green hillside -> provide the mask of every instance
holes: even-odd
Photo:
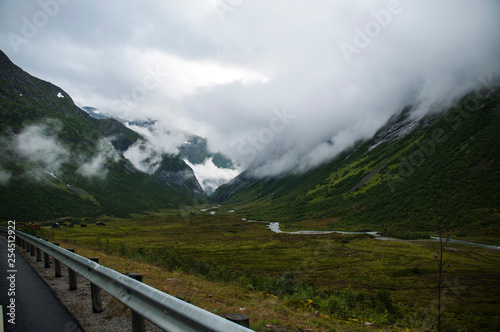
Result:
[[[391,142],[384,142],[370,150],[377,142],[377,137],[355,145],[352,149],[341,154],[329,163],[303,174],[293,174],[267,179],[254,179],[248,171],[216,191],[212,197],[220,202],[239,203],[242,211],[250,218],[283,222],[288,229],[311,226],[327,229],[377,230],[389,235],[412,237],[418,235],[418,231],[429,232],[438,224],[444,224],[452,227],[462,235],[496,237],[500,236],[500,192],[497,187],[500,179],[500,93],[499,89],[495,92],[471,93],[444,113],[428,115],[422,119],[409,135]],[[390,126],[400,119],[396,118],[379,132],[378,138]]]
[[[55,85],[33,77],[12,63],[4,53],[0,52],[0,148],[3,156],[0,162],[0,215],[1,219],[40,220],[66,216],[79,217],[92,217],[104,214],[118,216],[125,216],[131,213],[162,208],[174,208],[192,201],[189,192],[170,187],[151,176],[137,170],[120,153],[138,139],[138,135],[114,120],[95,120],[75,105],[68,94]]]

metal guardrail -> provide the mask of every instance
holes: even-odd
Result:
[[[90,260],[51,243],[20,231],[16,229],[16,237],[20,238],[33,245],[49,255],[105,291],[113,297],[140,315],[165,331],[178,332],[200,331],[243,332],[248,332],[252,330],[169,295],[150,286]],[[4,227],[0,227],[3,232],[8,230]]]

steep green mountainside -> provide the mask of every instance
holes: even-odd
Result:
[[[255,179],[249,170],[217,190],[212,197],[219,202],[239,204],[239,210],[249,218],[283,222],[288,229],[311,226],[327,229],[377,230],[389,234],[394,234],[419,231],[429,232],[438,224],[451,226],[462,235],[500,237],[500,124],[500,90],[471,93],[443,113],[428,115],[414,125],[410,124],[409,109],[405,109],[399,116],[395,117],[370,140],[358,143],[355,147],[341,154],[329,163],[302,174],[288,174],[273,178]],[[411,131],[406,136],[398,137],[393,134],[405,130]]]
[[[126,127],[118,121],[112,118],[106,119],[98,119],[90,117],[91,121],[99,128],[103,135],[110,138],[114,146],[120,153],[124,152],[139,139],[143,137],[136,132]]]
[[[0,51],[0,147],[2,154],[0,162],[0,215],[1,219],[38,220],[67,216],[80,217],[91,217],[105,214],[125,217],[129,213],[161,208],[174,207],[192,202],[192,196],[188,191],[172,188],[151,176],[137,170],[120,153],[141,137],[114,120],[95,120],[75,105],[68,94],[55,85],[33,77],[12,63],[5,54]]]

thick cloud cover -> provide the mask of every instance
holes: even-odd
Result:
[[[134,1],[111,0],[106,2],[54,0],[28,1],[6,0],[0,3],[0,47],[15,62],[29,72],[63,87],[80,106],[89,105],[126,118],[155,118],[165,130],[207,136],[212,150],[224,152],[239,161],[243,167],[254,165],[256,175],[270,175],[296,168],[302,170],[328,160],[358,139],[371,136],[393,114],[409,103],[416,106],[415,116],[423,116],[431,105],[444,107],[467,91],[498,75],[500,68],[500,2],[493,0],[470,1],[466,0],[371,0],[349,1],[248,0]]]

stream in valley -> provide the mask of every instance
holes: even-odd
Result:
[[[304,235],[316,235],[337,233],[342,234],[367,234],[378,240],[395,241],[400,241],[410,243],[416,243],[426,241],[439,241],[439,237],[430,237],[430,239],[414,240],[406,240],[394,238],[385,237],[380,234],[376,231],[359,232],[347,231],[314,231],[308,230],[288,232],[280,230],[280,223],[278,222],[263,221],[249,220],[245,218],[241,219],[250,222],[256,222],[267,223],[270,230],[275,233],[291,234]],[[492,245],[484,244],[468,241],[453,239],[449,239],[449,243],[463,244],[468,245],[481,247],[494,250],[500,250],[500,246],[496,246]]]

